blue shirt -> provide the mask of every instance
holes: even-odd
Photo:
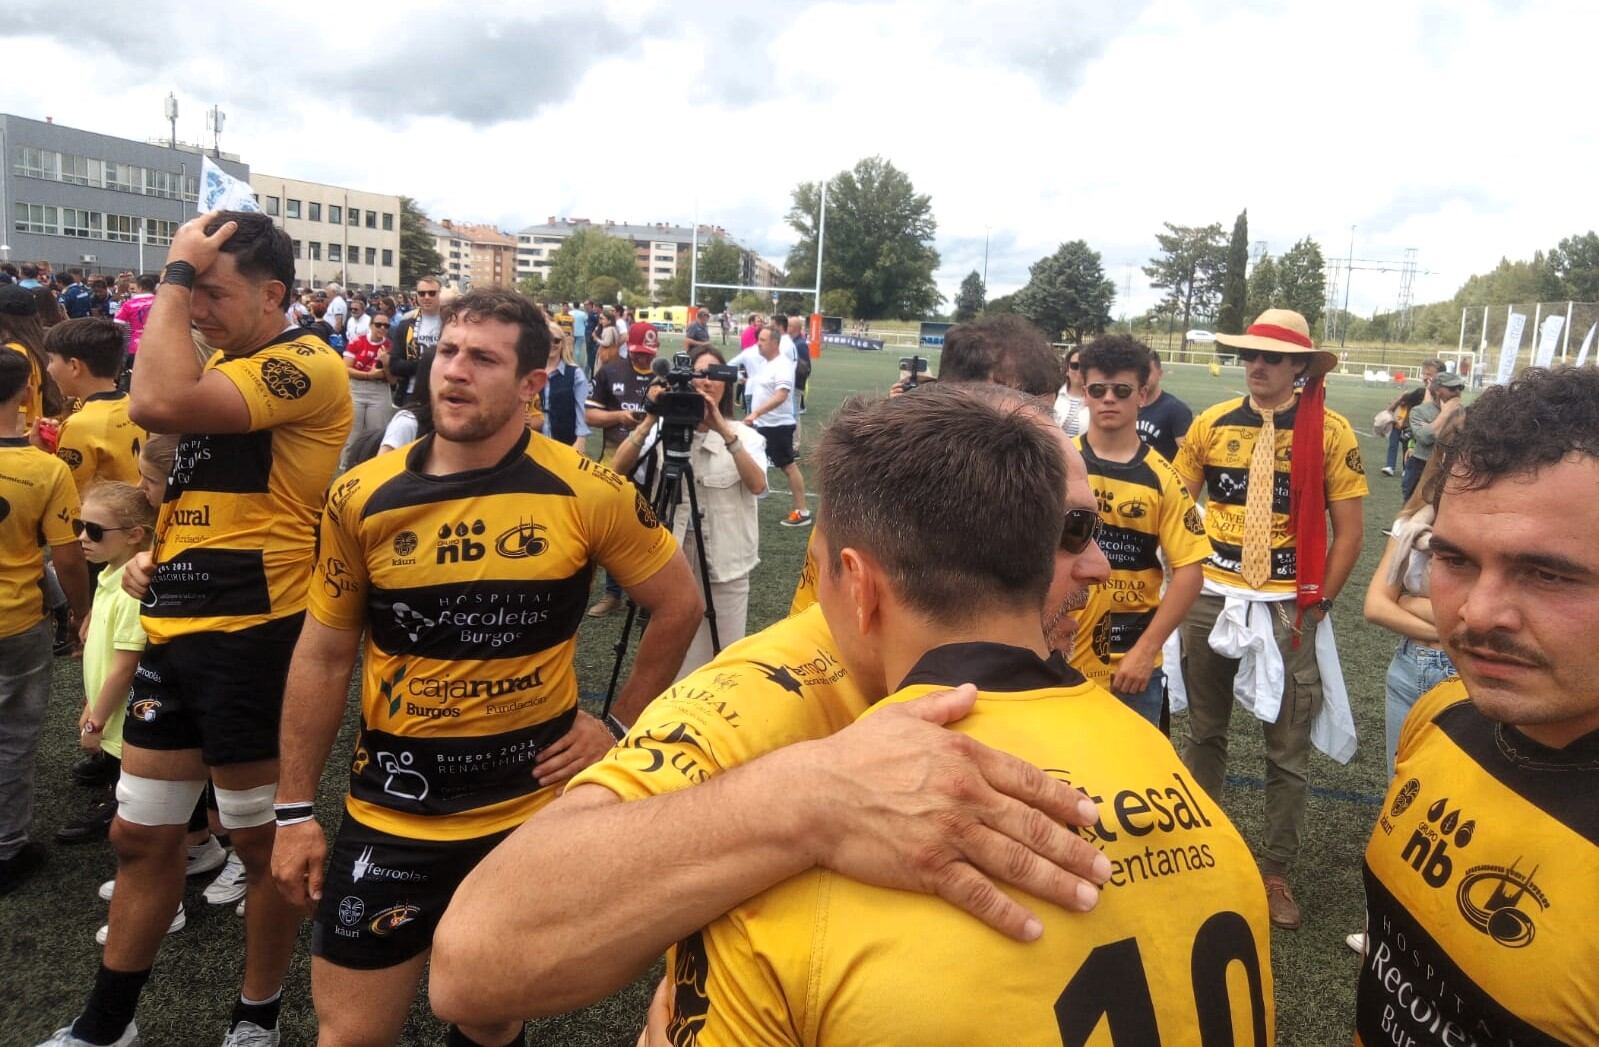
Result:
[[[574,340],[585,340],[588,323],[588,315],[583,309],[578,309],[571,314],[573,323]]]
[[[90,316],[93,307],[92,292],[81,283],[75,283],[68,286],[61,294],[61,303],[66,314],[69,319],[84,318]]]

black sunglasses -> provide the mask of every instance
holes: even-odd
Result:
[[[1114,390],[1115,395],[1118,400],[1125,400],[1131,397],[1135,390],[1133,386],[1125,383],[1117,383],[1113,385],[1105,383],[1091,383],[1086,386],[1086,391],[1089,397],[1095,399],[1102,399],[1107,391]]]
[[[374,328],[387,328],[391,325],[387,322],[373,322],[369,325]]]
[[[1250,349],[1238,349],[1237,354],[1239,359],[1246,363],[1253,363],[1259,358],[1269,365],[1276,365],[1282,362],[1286,354],[1281,352]]]
[[[1102,520],[1096,510],[1081,508],[1073,508],[1066,511],[1060,545],[1062,550],[1072,555],[1080,554],[1099,538],[1102,528]]]
[[[1068,368],[1074,371],[1079,370],[1079,361],[1074,359],[1068,363]]]
[[[103,541],[106,533],[113,531],[124,531],[134,529],[130,527],[109,527],[75,518],[72,522],[72,528],[75,536],[81,537],[86,534],[91,541],[97,543]]]

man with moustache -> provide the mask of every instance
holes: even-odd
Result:
[[[1367,940],[1357,990],[1356,1045],[1407,1043],[1485,1044],[1592,1043],[1599,1026],[1599,935],[1592,912],[1599,867],[1599,548],[1592,537],[1599,520],[1599,374],[1589,368],[1529,369],[1509,385],[1489,388],[1439,444],[1442,485],[1431,542],[1430,598],[1437,628],[1460,674],[1420,698],[1403,724],[1392,781],[1365,854]]]

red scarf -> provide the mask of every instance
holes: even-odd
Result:
[[[1305,612],[1322,601],[1327,552],[1324,433],[1325,399],[1324,378],[1318,376],[1310,379],[1300,396],[1295,418],[1291,460],[1289,526],[1296,539],[1297,612],[1293,647],[1297,649],[1300,639],[1299,631]]]

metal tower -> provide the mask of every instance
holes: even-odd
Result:
[[[1414,279],[1417,272],[1417,260],[1418,248],[1406,248],[1401,267],[1400,283],[1396,308],[1394,339],[1399,340],[1408,335],[1412,324],[1413,292]]]

